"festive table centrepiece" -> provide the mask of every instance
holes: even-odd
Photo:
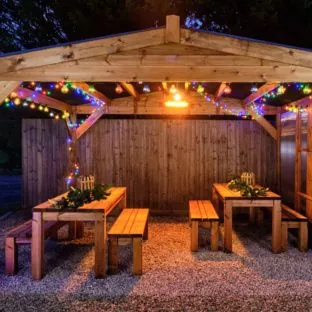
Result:
[[[234,191],[238,191],[240,192],[242,196],[251,197],[255,197],[266,196],[267,192],[269,189],[267,188],[259,187],[247,184],[245,180],[244,182],[241,178],[238,177],[233,179],[228,183],[229,190],[230,189]]]
[[[248,185],[250,185],[254,186],[256,184],[255,175],[253,172],[243,172],[241,175],[241,180],[245,181]]]
[[[76,188],[71,187],[71,189],[68,193],[66,197],[62,197],[59,201],[48,200],[53,206],[53,208],[64,209],[64,210],[69,209],[73,210],[77,209],[85,204],[89,203],[95,200],[105,199],[111,194],[108,190],[112,187],[110,185],[106,185],[96,184],[93,189],[87,189],[83,190]]]

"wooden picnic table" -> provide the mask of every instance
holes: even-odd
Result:
[[[268,191],[266,196],[256,197],[251,198],[251,197],[242,196],[240,193],[229,189],[226,183],[214,183],[213,186],[213,201],[215,205],[217,211],[219,212],[219,200],[223,201],[224,207],[224,250],[227,252],[232,252],[232,211],[233,207],[255,208],[266,207],[272,207],[272,250],[275,254],[281,252],[281,198],[278,194]]]
[[[74,211],[72,210],[61,210],[53,207],[49,201],[43,203],[33,208],[32,229],[32,243],[31,254],[32,274],[33,280],[40,280],[44,275],[44,221],[91,221],[95,222],[95,276],[97,279],[106,275],[106,216],[120,203],[122,209],[126,208],[126,187],[114,187],[110,189],[110,195],[105,199],[86,204]],[[66,193],[52,199],[54,200],[59,200],[68,193]]]

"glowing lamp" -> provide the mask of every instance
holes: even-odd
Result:
[[[119,94],[123,93],[123,89],[120,84],[117,84],[115,90],[116,93]]]
[[[171,85],[170,89],[170,93],[174,94],[177,93],[178,90],[177,89],[175,85],[173,85],[175,84]]]
[[[228,85],[227,85],[224,90],[224,93],[228,95],[229,94],[233,91],[232,90],[230,86]]]
[[[21,104],[21,100],[19,98],[15,98],[14,100],[14,104],[17,106],[19,106]]]
[[[184,100],[178,101],[174,100],[172,101],[168,100],[170,101],[166,101],[165,104],[166,107],[175,108],[186,108],[190,105],[189,104],[188,102]]]

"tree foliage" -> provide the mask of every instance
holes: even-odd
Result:
[[[179,14],[183,23],[186,17],[193,14],[203,22],[203,29],[218,31],[264,40],[305,47],[312,48],[312,39],[309,35],[312,31],[312,0],[258,0],[251,2],[243,0],[166,0],[73,0],[69,1],[59,0],[1,0],[0,23],[1,52],[7,52],[39,47],[65,42],[91,38],[153,27],[165,24],[165,18],[167,14]]]

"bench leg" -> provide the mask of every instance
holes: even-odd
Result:
[[[134,275],[141,275],[142,273],[142,238],[133,238],[133,269],[132,271]]]
[[[13,275],[17,273],[18,269],[18,252],[16,242],[16,238],[12,237],[7,237],[5,240],[5,273],[8,275]]]
[[[212,251],[216,251],[218,250],[218,246],[219,230],[219,222],[217,221],[212,221],[211,224],[211,239],[210,246]]]
[[[143,237],[144,240],[148,240],[148,222],[147,220],[146,224]]]
[[[199,234],[198,221],[192,221],[191,224],[191,251],[197,251],[198,249],[198,238]]]
[[[300,252],[301,251],[307,251],[308,247],[308,223],[306,222],[300,222],[299,231],[299,241],[298,243]]]
[[[84,235],[84,222],[82,221],[76,221],[76,236],[78,239],[83,237]]]
[[[287,251],[288,249],[288,226],[287,222],[282,222],[282,239],[281,237],[282,243],[281,241],[282,249],[283,251]]]
[[[118,238],[114,237],[110,237],[108,243],[108,273],[111,274],[116,274],[120,271],[118,269],[119,251],[118,242]]]

